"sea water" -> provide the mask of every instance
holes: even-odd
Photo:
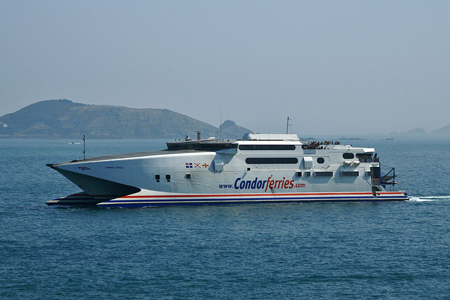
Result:
[[[346,145],[375,147],[385,172],[395,166],[399,189],[407,191],[411,201],[382,203],[315,203],[182,206],[136,209],[107,209],[46,206],[45,201],[80,191],[77,187],[55,171],[44,165],[83,158],[83,142],[72,144],[67,140],[0,140],[0,299],[307,299],[450,299],[450,138],[422,138],[401,138],[387,141],[379,139],[340,141]],[[110,154],[165,149],[165,140],[87,140],[86,157]]]

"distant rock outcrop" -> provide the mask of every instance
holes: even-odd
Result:
[[[220,128],[220,133],[223,137],[224,135],[228,136],[227,138],[235,139],[239,139],[243,137],[243,135],[247,133],[251,133],[252,132],[243,127],[239,126],[234,122],[230,120],[226,121],[220,125],[219,130]]]
[[[225,139],[241,138],[243,134],[251,132],[251,130],[238,126],[233,121],[226,121],[222,124],[220,129],[209,124],[166,109],[136,109],[124,107],[101,105],[89,105],[73,102],[69,100],[46,100],[28,106],[16,112],[0,117],[0,137],[7,138],[75,138],[85,135],[90,138],[154,138],[177,139],[183,138],[187,135],[194,136],[196,131],[202,131],[202,137],[206,138],[213,136],[217,138],[221,135]]]
[[[415,128],[417,129],[412,129],[405,133],[403,134],[406,135],[419,135],[423,136],[424,135],[428,135],[428,134],[424,129],[420,128]]]
[[[446,125],[448,126],[445,126],[439,129],[435,130],[430,133],[433,135],[450,135],[450,125]]]

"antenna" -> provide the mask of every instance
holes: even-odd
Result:
[[[289,128],[290,124],[291,126],[290,121],[291,121],[293,120],[288,117],[287,118],[287,123],[286,134],[288,134]]]
[[[85,147],[86,149],[85,144],[85,135],[83,135],[83,142],[84,146],[83,151],[84,159],[85,161]]]
[[[220,108],[220,117],[219,132],[219,137],[221,141],[222,139],[222,127],[221,129],[222,121],[222,108]]]

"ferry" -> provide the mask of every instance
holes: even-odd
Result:
[[[395,191],[395,169],[390,169],[386,174],[382,174],[379,160],[374,148],[356,147],[335,142],[314,142],[300,140],[296,134],[247,134],[240,140],[218,140],[214,138],[202,139],[199,132],[197,138],[168,142],[165,150],[98,157],[46,165],[60,173],[81,188],[82,192],[46,202],[50,205],[65,205],[94,204],[102,208],[125,207],[141,207],[171,205],[196,205],[211,204],[313,202],[356,201],[403,201],[409,199],[404,191]]]

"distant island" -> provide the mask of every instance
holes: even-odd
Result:
[[[233,121],[227,120],[218,128],[206,123],[184,115],[165,109],[136,109],[124,107],[105,105],[91,105],[76,103],[66,99],[61,100],[47,100],[38,102],[23,108],[16,112],[0,117],[0,138],[67,138],[71,139],[80,138],[84,135],[89,138],[127,139],[131,138],[166,139],[184,139],[187,135],[196,138],[196,131],[202,131],[202,138],[213,137],[227,139],[235,139],[240,138],[245,134],[253,131],[237,125]]]
[[[202,131],[202,138],[214,137],[218,139],[240,139],[244,134],[253,132],[252,130],[239,126],[235,122],[228,120],[222,123],[218,128],[185,115],[165,109],[137,109],[120,106],[104,105],[91,105],[78,103],[66,99],[48,100],[38,102],[25,107],[16,112],[0,116],[0,138],[57,138],[78,139],[84,137],[98,139],[165,139],[169,140],[178,139],[183,139],[187,136],[196,139],[196,131]],[[432,135],[437,136],[450,136],[450,125],[449,125],[428,133],[423,128],[415,128],[403,133],[393,132],[383,135],[391,139],[397,136],[415,136],[420,137]],[[360,138],[347,138],[343,137],[342,140],[362,139]],[[313,140],[316,138],[309,138],[305,140]]]
[[[439,136],[446,135],[450,135],[450,124],[439,129],[433,131],[429,134],[428,132],[421,128],[415,128],[403,133],[393,132],[388,135],[392,136],[400,135],[405,136],[423,136],[434,135]]]

